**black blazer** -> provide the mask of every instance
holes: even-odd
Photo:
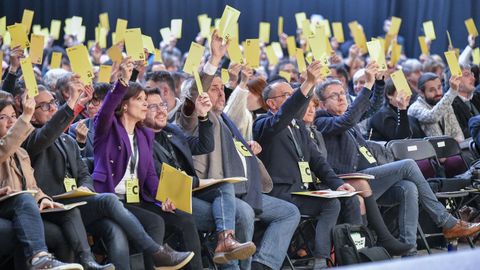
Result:
[[[260,143],[263,149],[259,156],[267,169],[272,179],[274,186],[271,192],[271,195],[291,202],[291,192],[300,191],[304,188],[301,179],[301,174],[298,168],[298,155],[294,145],[292,135],[288,128],[298,111],[306,105],[311,99],[304,96],[300,90],[296,90],[294,94],[286,100],[278,112],[274,114],[270,111],[266,114],[261,115],[254,121],[253,130],[254,139]],[[296,120],[296,125],[290,128],[295,133],[295,137],[304,155],[304,160],[308,162],[311,170],[324,184],[334,190],[344,183],[343,180],[339,179],[313,142],[310,137],[310,133],[307,129],[302,121]]]
[[[452,104],[452,106],[458,122],[461,128],[465,138],[470,138],[471,136],[470,131],[468,126],[468,122],[471,117],[474,116],[470,111],[470,108],[463,102],[461,98],[457,96],[454,100]],[[473,96],[470,102],[476,107],[479,112],[480,112],[480,93],[476,92],[474,92]]]
[[[84,186],[93,191],[94,190],[92,178],[88,171],[88,168],[81,157],[79,147],[75,140],[68,135],[63,133],[65,129],[73,119],[73,111],[65,104],[54,114],[51,120],[41,127],[37,127],[24,142],[22,147],[29,153],[34,171],[34,175],[38,185],[47,195],[51,196],[63,193],[65,192],[64,183],[64,178],[66,175],[66,163],[67,159],[71,170],[71,177],[75,178],[78,187]]]
[[[177,125],[168,123],[166,127],[163,130],[169,138],[172,145],[175,149],[175,154],[181,153],[187,162],[186,168],[182,168],[188,175],[193,176],[193,188],[198,187],[199,184],[197,175],[195,170],[192,156],[197,155],[208,154],[214,150],[214,141],[213,126],[212,121],[208,120],[203,122],[199,121],[199,136],[187,136]],[[160,144],[158,141],[154,141],[153,155],[155,168],[158,176],[160,176],[161,172],[162,163],[167,161],[162,153],[160,149]]]

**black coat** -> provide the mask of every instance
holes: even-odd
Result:
[[[452,104],[453,109],[455,113],[457,120],[462,130],[463,134],[465,138],[470,138],[471,136],[470,131],[468,126],[468,122],[471,117],[474,116],[470,111],[470,108],[463,102],[461,98],[457,96],[454,100]],[[470,101],[476,108],[480,113],[480,93],[476,92],[475,91],[472,98]]]

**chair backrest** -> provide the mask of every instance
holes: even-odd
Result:
[[[477,147],[475,140],[471,140],[469,144],[469,149],[470,151],[473,155],[475,159],[479,159],[480,157],[480,153]]]
[[[422,139],[407,139],[405,140],[393,140],[387,143],[387,147],[393,154],[396,160],[409,159],[415,160],[425,178],[430,178],[437,177],[437,170],[434,164],[438,164],[435,150],[429,142]]]
[[[463,158],[462,154],[462,150],[459,144],[453,137],[447,136],[437,136],[433,137],[428,137],[424,139],[429,141],[435,149],[436,153],[438,159],[446,159],[441,161],[443,166],[445,170],[445,175],[450,178],[463,173],[468,169],[467,164]]]

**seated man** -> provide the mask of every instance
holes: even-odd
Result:
[[[452,106],[455,113],[456,118],[462,130],[463,134],[465,138],[470,138],[471,136],[468,125],[468,120],[472,117],[480,114],[480,92],[475,91],[475,78],[469,66],[461,66],[462,71],[462,75],[460,79],[461,83],[458,90],[458,95],[453,101]]]
[[[204,67],[201,77],[203,87],[207,92],[212,103],[212,112],[207,116],[213,124],[215,143],[214,151],[206,155],[194,156],[194,164],[197,175],[200,179],[235,177],[242,176],[248,178],[248,182],[235,184],[236,196],[242,200],[236,200],[236,210],[242,213],[236,215],[243,217],[242,228],[236,227],[236,236],[243,242],[249,241],[253,238],[254,218],[256,217],[267,226],[259,247],[253,257],[252,269],[280,269],[286,254],[292,236],[298,224],[300,217],[298,210],[293,204],[261,193],[261,174],[257,159],[255,155],[260,149],[258,143],[251,141],[247,143],[231,120],[223,112],[225,105],[225,97],[224,88],[220,77],[214,75],[227,48],[222,43],[222,39],[214,34],[212,41],[212,55]],[[183,84],[188,90],[181,92],[188,93],[185,102],[182,106],[176,122],[190,135],[194,134],[198,136],[199,126],[199,120],[195,112],[195,101],[198,94],[194,79],[190,78]],[[250,260],[241,261],[242,269],[248,269],[250,265]],[[238,265],[230,264],[231,268],[238,269]]]
[[[310,138],[310,133],[306,128],[303,122],[294,118],[309,102],[313,94],[313,88],[320,77],[321,63],[315,60],[307,69],[307,79],[295,93],[288,83],[282,82],[271,83],[264,91],[264,99],[269,107],[269,113],[260,116],[255,120],[253,128],[254,138],[259,141],[263,149],[259,157],[264,163],[274,182],[274,186],[271,195],[291,202],[299,207],[300,213],[317,217],[317,222],[315,236],[315,269],[326,268],[331,249],[331,232],[336,223],[340,209],[339,199],[321,199],[296,195],[290,193],[305,190],[313,180],[311,175],[305,174],[303,170],[310,171],[322,180],[322,185],[334,190],[356,191],[353,187],[337,177],[318,149]],[[358,200],[355,196],[344,199],[344,215],[346,223],[362,224]],[[390,236],[388,240],[378,229],[380,237],[379,242],[391,252],[398,255],[408,251],[411,247],[395,240],[388,232],[383,224],[384,231]],[[377,221],[381,216],[375,203],[370,203],[367,205],[376,207],[375,212],[373,207],[369,213],[377,213]],[[368,202],[374,202],[372,197]]]
[[[420,125],[426,136],[440,136],[445,135],[453,137],[459,142],[464,140],[463,134],[452,107],[452,102],[458,95],[458,91],[462,84],[461,77],[452,76],[450,80],[450,89],[443,95],[440,78],[436,74],[430,73],[426,73],[421,75],[418,81],[418,87],[420,91],[420,95],[414,103],[408,108],[408,115],[418,119]]]
[[[416,185],[409,185],[409,193],[418,193],[418,199],[437,226],[442,227],[445,238],[456,238],[470,235],[480,230],[480,224],[471,224],[455,219],[436,198],[422,174],[416,163],[412,160],[397,161],[379,166],[371,154],[364,138],[360,136],[356,126],[361,116],[369,108],[369,97],[374,84],[375,68],[366,68],[367,84],[348,109],[345,97],[345,90],[341,87],[341,83],[335,80],[327,80],[317,87],[316,94],[320,100],[321,105],[324,109],[317,112],[316,118],[314,122],[318,130],[323,134],[328,153],[328,162],[337,173],[361,172],[376,176],[369,183],[377,200],[398,182],[403,180],[412,182]],[[418,219],[418,204],[412,204],[405,208],[405,213],[399,215],[400,238],[407,243],[416,244],[416,234]],[[376,86],[384,84],[382,80],[376,82]]]

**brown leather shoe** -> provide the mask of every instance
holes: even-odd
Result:
[[[472,235],[480,231],[480,223],[470,223],[460,220],[452,228],[448,229],[443,229],[443,233],[445,238],[448,239],[452,239],[456,238],[467,237]]]
[[[194,252],[182,252],[176,251],[169,247],[168,244],[164,244],[164,245],[160,247],[158,251],[152,254],[152,258],[155,266],[155,270],[173,270],[180,269],[186,265],[194,256]]]
[[[222,232],[218,233],[218,239],[213,260],[215,264],[225,264],[232,260],[243,260],[248,258],[254,254],[256,250],[256,247],[254,243],[250,241],[245,243],[240,243],[234,239],[234,231],[230,230],[227,230]]]

